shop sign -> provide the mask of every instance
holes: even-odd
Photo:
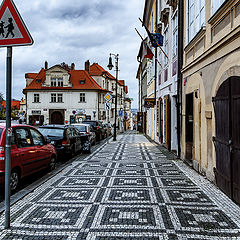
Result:
[[[155,106],[156,102],[155,98],[145,98],[144,101],[144,107],[149,108],[153,108]]]

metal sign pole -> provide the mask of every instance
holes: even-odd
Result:
[[[7,69],[6,76],[6,137],[5,158],[5,229],[10,228],[10,196],[11,192],[10,187],[11,164],[11,97],[12,77],[12,47],[7,47],[7,62],[6,71]]]
[[[109,108],[107,111],[107,143],[109,143]]]

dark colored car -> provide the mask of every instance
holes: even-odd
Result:
[[[40,127],[39,126],[39,130],[42,134],[42,135],[51,140],[51,144],[55,146],[58,156],[61,155],[69,155],[72,157],[76,155],[76,153],[82,151],[83,148],[82,145],[80,133],[78,130],[71,126],[67,125],[45,125]]]
[[[20,179],[24,177],[32,174],[41,170],[45,168],[49,168],[49,170],[53,170],[56,165],[56,160],[57,156],[55,148],[44,137],[38,130],[33,127],[27,125],[17,124],[12,126],[11,149],[11,170],[10,183],[11,191],[16,190],[19,185]],[[5,144],[6,131],[5,124],[0,124],[0,184],[4,184],[5,166]]]
[[[105,130],[106,133],[106,137],[107,135],[110,136],[112,135],[112,127],[111,123],[103,123],[103,126]]]
[[[103,139],[104,139],[105,135],[105,131],[101,122],[100,121],[86,120],[81,123],[86,124],[88,124],[92,126],[94,131],[95,131],[96,135],[97,142],[98,141],[99,141]]]
[[[93,145],[96,143],[96,135],[95,131],[94,131],[92,126],[88,124],[77,123],[73,123],[72,126],[73,126],[79,130],[82,134],[87,134],[89,136],[89,140],[92,146]]]

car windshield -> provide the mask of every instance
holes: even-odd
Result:
[[[96,126],[97,124],[97,122],[93,121],[83,121],[83,123],[90,124],[93,126]]]
[[[86,126],[80,125],[74,125],[75,129],[76,128],[81,132],[86,132]]]
[[[63,137],[64,129],[56,128],[40,128],[38,129],[44,136],[59,137]]]

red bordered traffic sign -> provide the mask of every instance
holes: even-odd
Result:
[[[0,47],[14,46],[31,45],[33,44],[33,40],[30,34],[19,13],[13,1],[11,0],[4,0],[0,8]]]

